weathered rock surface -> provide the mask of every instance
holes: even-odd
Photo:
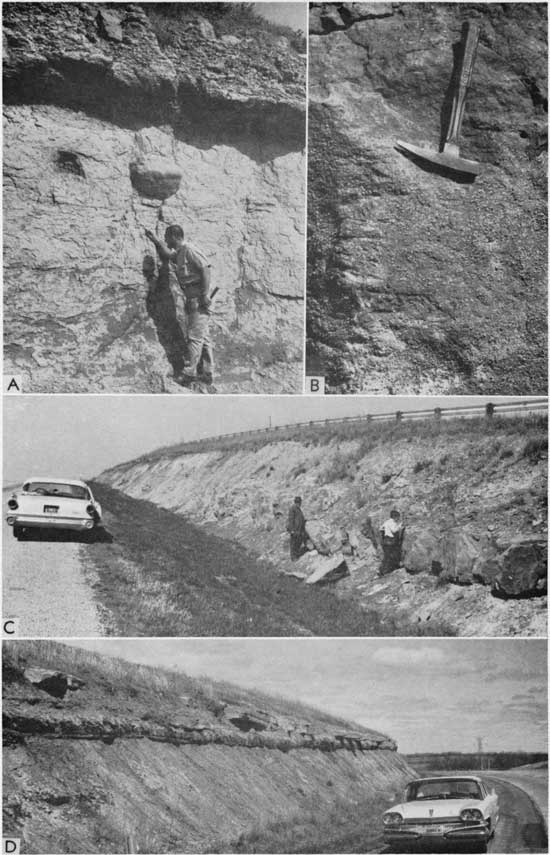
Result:
[[[332,392],[417,393],[455,392],[544,393],[546,389],[546,183],[547,69],[546,6],[537,4],[379,3],[313,3],[310,12],[308,242],[308,374],[324,374]],[[395,147],[398,138],[436,152],[448,110],[454,51],[465,19],[476,19],[482,30],[461,136],[461,154],[482,164],[482,172],[473,183],[465,183],[402,155]]]
[[[524,453],[531,441],[526,424],[518,422],[500,435],[465,421],[463,433],[419,428],[417,438],[404,429],[402,438],[394,435],[369,448],[362,450],[362,440],[335,439],[323,445],[296,440],[267,441],[264,446],[189,454],[169,450],[106,471],[99,479],[137,498],[152,501],[251,548],[283,571],[304,580],[316,570],[316,562],[332,561],[314,551],[293,562],[289,558],[285,516],[294,495],[302,495],[307,529],[334,554],[342,551],[342,530],[352,532],[357,546],[345,558],[350,575],[334,585],[334,592],[385,614],[416,618],[421,622],[440,620],[464,635],[537,635],[546,632],[546,563],[543,546],[546,542],[547,451],[542,450],[540,458]],[[379,579],[381,557],[378,530],[394,506],[402,511],[406,527],[403,552],[403,569]]]
[[[186,30],[160,46],[155,22],[139,4],[101,5],[28,3],[7,5],[3,22],[7,49],[4,53],[4,218],[5,370],[22,376],[25,389],[46,392],[183,392],[171,379],[181,364],[183,311],[177,283],[162,276],[145,228],[162,237],[167,224],[178,223],[212,262],[212,286],[220,289],[213,308],[212,327],[220,392],[299,392],[302,382],[305,60],[288,46],[274,45],[269,36],[233,42],[216,38],[213,26],[199,16],[190,15]]]

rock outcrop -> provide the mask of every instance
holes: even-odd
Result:
[[[546,250],[547,70],[546,7],[542,4],[390,3],[313,3],[310,10],[308,240],[308,374],[325,375],[330,392],[543,394],[546,389]],[[481,163],[482,173],[470,184],[406,156],[394,147],[399,139],[437,152],[448,117],[453,64],[465,19],[479,22],[481,34],[460,142],[462,156]]]
[[[167,678],[150,669],[135,682],[136,666],[97,657],[86,665],[86,653],[80,652],[82,690],[58,699],[26,678],[5,647],[3,706],[4,722],[4,834],[21,839],[28,853],[128,851],[127,834],[133,840],[131,851],[195,852],[220,851],[254,828],[256,833],[271,822],[284,820],[289,829],[310,811],[314,802],[321,811],[330,810],[337,799],[388,801],[413,774],[391,738],[367,728],[349,727],[316,711],[297,710],[291,701],[285,715],[276,709],[260,710],[252,703],[215,704],[200,691],[200,680],[188,687],[193,697],[180,697]],[[17,643],[14,654],[24,648],[28,669],[41,670],[42,658],[35,653],[41,642]],[[66,655],[74,667],[74,650],[67,655],[59,644],[59,675]],[[51,663],[53,644],[49,643],[47,660]],[[275,699],[274,706],[284,707],[283,699]]]
[[[183,309],[178,285],[160,270],[145,228],[162,237],[167,224],[179,223],[212,262],[212,287],[220,287],[213,307],[212,328],[218,367],[218,390],[224,392],[299,392],[302,382],[305,96],[305,58],[266,30],[254,37],[218,36],[212,23],[191,10],[177,27],[149,7],[123,3],[108,8],[99,4],[9,4],[4,11],[4,217],[5,371],[22,376],[24,389],[37,392],[181,392],[171,378],[181,364]]]
[[[489,426],[464,419],[463,426],[418,424],[388,430],[388,438],[370,439],[368,426],[356,429],[357,440],[333,435],[333,439],[315,443],[313,431],[300,440],[300,428],[292,440],[272,434],[246,448],[246,439],[239,447],[185,454],[185,449],[165,449],[105,472],[99,479],[136,498],[150,500],[215,532],[248,546],[283,572],[304,580],[335,568],[337,580],[333,591],[384,614],[397,614],[425,621],[439,619],[461,634],[537,634],[544,629],[545,614],[547,525],[546,520],[547,460],[543,422],[539,442],[525,421],[501,422],[502,434]],[[402,569],[381,578],[377,576],[382,556],[378,530],[394,506],[404,513],[405,529]],[[288,557],[286,511],[295,494],[301,495],[312,550],[293,563]]]

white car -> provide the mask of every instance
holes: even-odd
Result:
[[[489,790],[478,776],[456,776],[435,778],[417,779],[408,784],[404,796],[404,801],[383,813],[384,839],[391,847],[398,849],[411,844],[428,845],[433,850],[434,844],[447,849],[457,844],[464,844],[486,853],[488,840],[493,836],[498,819],[498,798],[494,790]]]
[[[13,493],[8,502],[7,523],[13,527],[13,534],[19,540],[24,538],[30,528],[71,530],[79,532],[89,532],[99,525],[101,518],[101,506],[94,498],[91,490],[85,482],[79,480],[33,477],[25,481],[21,489]]]

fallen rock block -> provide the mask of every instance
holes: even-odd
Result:
[[[346,560],[341,553],[329,557],[319,556],[316,561],[316,568],[312,574],[305,580],[305,584],[327,584],[336,582],[345,577],[350,575],[349,569]]]
[[[501,555],[501,571],[495,574],[492,593],[498,596],[511,597],[521,597],[543,595],[547,590],[547,571],[546,548],[544,543],[533,543],[528,542],[511,546]]]
[[[431,572],[437,575],[442,571],[442,558],[439,540],[436,536],[429,531],[425,530],[421,530],[418,532],[407,530],[407,534],[404,543],[402,554],[402,564],[409,573],[416,574],[423,572]]]
[[[330,541],[330,535],[320,523],[315,521],[307,522],[306,531],[307,535],[314,548],[319,554],[327,556],[331,555],[332,551]]]
[[[57,698],[63,698],[67,691],[76,691],[84,686],[85,682],[71,675],[57,671],[40,668],[26,668],[23,673],[24,678],[38,688]]]
[[[163,200],[175,194],[180,186],[182,175],[181,171],[176,164],[161,157],[151,157],[130,164],[130,177],[132,184],[137,191],[141,195],[151,198]]]
[[[443,572],[440,577],[443,581],[448,581],[463,585],[469,585],[473,583],[474,579],[473,573],[474,567],[480,556],[478,545],[465,531],[460,530],[451,532],[443,538],[441,543]]]

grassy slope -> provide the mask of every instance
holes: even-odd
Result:
[[[92,489],[105,510],[104,522],[113,538],[113,543],[97,542],[87,547],[87,556],[93,568],[95,594],[105,613],[108,633],[121,636],[187,636],[356,635],[416,635],[422,632],[417,626],[380,617],[374,612],[366,612],[352,602],[341,602],[328,590],[306,587],[296,579],[276,573],[270,565],[255,558],[253,554],[188,522],[181,516],[159,508],[149,502],[133,499],[100,483],[92,483]],[[429,634],[449,634],[445,627],[434,625]]]
[[[4,641],[2,651],[4,668],[40,667],[70,673],[85,681],[86,689],[67,695],[63,703],[74,708],[81,706],[89,713],[91,705],[122,715],[130,710],[135,717],[138,712],[154,710],[154,714],[159,720],[170,721],[170,717],[181,712],[183,696],[198,709],[216,714],[220,709],[220,702],[266,709],[276,716],[302,717],[319,726],[329,725],[348,730],[370,732],[367,728],[292,699],[272,695],[235,685],[225,681],[213,681],[206,677],[192,678],[182,672],[138,664],[116,657],[105,656],[86,649],[49,640]]]
[[[460,418],[438,421],[431,419],[380,422],[353,421],[333,424],[329,423],[311,424],[305,427],[290,426],[269,430],[249,437],[244,433],[235,437],[218,437],[192,442],[184,442],[158,448],[135,459],[112,468],[121,471],[138,463],[151,463],[160,459],[173,459],[183,454],[195,452],[253,450],[273,442],[298,441],[307,446],[325,446],[335,441],[362,440],[354,455],[358,460],[377,447],[383,445],[390,447],[393,442],[403,439],[412,442],[443,436],[450,438],[465,436],[494,436],[496,442],[504,443],[507,435],[517,435],[518,431],[525,435],[525,455],[538,454],[548,447],[547,434],[548,419],[546,415],[531,415],[526,417],[518,416],[486,418]]]

